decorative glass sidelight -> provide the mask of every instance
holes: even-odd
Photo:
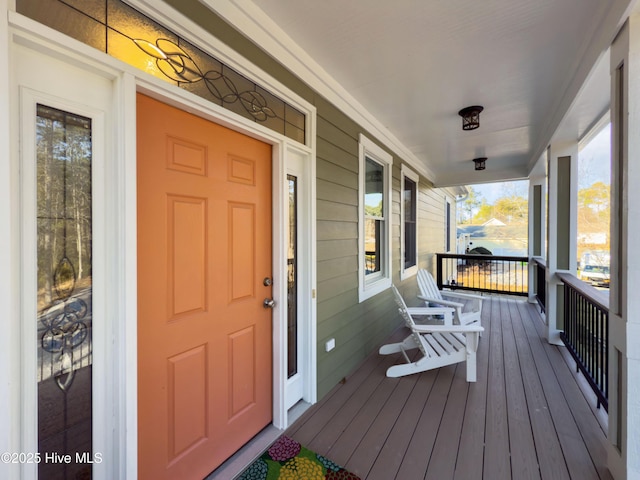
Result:
[[[38,438],[40,457],[39,478],[83,479],[91,478],[92,438],[92,203],[91,183],[92,141],[91,119],[38,104],[36,124],[37,180],[37,326]],[[67,458],[70,462],[50,460]]]
[[[163,80],[178,86],[300,143],[305,144],[305,115],[294,107],[224,63],[218,60],[120,0],[16,0],[16,8],[18,12]]]
[[[297,225],[298,191],[297,178],[291,175],[287,175],[289,198],[289,223],[287,257],[288,274],[287,305],[287,345],[288,355],[287,364],[288,378],[290,378],[298,372],[298,360],[297,356],[298,344],[297,295]]]

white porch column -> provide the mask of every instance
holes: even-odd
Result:
[[[535,257],[546,259],[545,243],[546,239],[546,176],[530,177],[529,185],[528,238],[528,255],[529,259],[528,280],[528,301],[531,303],[536,303],[537,285],[536,278],[537,264],[530,260]]]
[[[548,207],[547,267],[546,317],[548,330],[547,338],[550,343],[562,345],[559,335],[564,328],[563,322],[564,294],[563,285],[555,273],[562,272],[577,274],[577,266],[576,250],[577,240],[577,173],[578,143],[577,138],[575,141],[561,144],[552,144],[548,151]]]
[[[640,138],[638,134],[640,127],[640,16],[635,14],[630,17],[612,45],[611,52],[611,120],[612,124],[611,233],[611,276],[609,330],[609,443],[608,461],[611,474],[617,479],[640,479],[640,378],[640,252],[637,247],[640,243]]]

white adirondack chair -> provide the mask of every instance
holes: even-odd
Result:
[[[402,353],[407,363],[389,367],[386,373],[387,377],[398,377],[433,369],[448,365],[466,361],[466,378],[468,382],[475,382],[477,373],[476,362],[476,353],[478,345],[479,335],[484,329],[478,325],[417,325],[411,315],[453,315],[453,309],[446,307],[424,307],[408,308],[396,287],[392,284],[392,289],[401,314],[411,333],[403,342],[385,345],[380,348],[379,353],[384,355],[398,353]],[[406,351],[418,348],[422,356],[416,361],[411,361]]]
[[[454,308],[454,324],[467,325],[475,323],[481,326],[481,317],[483,296],[461,293],[446,290],[439,290],[436,282],[430,272],[424,269],[419,269],[417,276],[417,280],[420,293],[417,298],[424,300],[427,306],[434,305],[450,307]]]

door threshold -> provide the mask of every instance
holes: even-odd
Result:
[[[281,430],[270,424],[261,431],[239,450],[215,470],[207,476],[204,480],[230,480],[235,478],[239,475],[254,461],[263,454],[274,441],[283,434],[284,430]],[[288,410],[288,415],[289,425],[293,424],[311,405],[305,401],[300,401]]]
[[[234,478],[238,475],[255,460],[282,434],[283,431],[270,424],[261,431],[239,450],[215,470],[204,479],[207,480],[229,480]]]
[[[301,400],[295,404],[288,410],[287,415],[287,420],[288,426],[287,428],[294,424],[311,406],[311,404],[305,401]]]

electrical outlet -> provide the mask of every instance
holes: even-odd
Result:
[[[335,348],[335,338],[332,338],[326,342],[325,347],[326,352],[329,352]]]

